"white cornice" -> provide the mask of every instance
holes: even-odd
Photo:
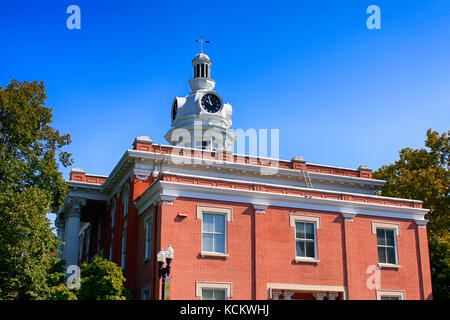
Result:
[[[224,178],[220,178],[208,176],[203,176],[186,174],[170,172],[167,172],[168,175],[172,175],[181,177],[194,178],[199,178],[207,180],[234,183],[238,183],[250,185],[262,185],[272,187],[280,188],[297,190],[307,192],[321,192],[325,193],[347,195],[351,196],[364,197],[375,199],[384,200],[389,200],[405,202],[410,202],[421,203],[423,202],[419,200],[415,200],[399,198],[388,197],[375,195],[371,195],[352,192],[337,191],[325,189],[313,189],[305,187],[301,187],[288,185],[268,183],[264,182],[258,182],[245,180]]]
[[[156,188],[160,188],[163,195],[170,195],[176,197],[185,197],[253,204],[253,203],[264,204],[271,206],[327,211],[352,214],[399,218],[405,219],[424,220],[424,216],[428,211],[428,209],[401,207],[350,201],[321,198],[309,198],[292,195],[255,191],[188,184],[164,181],[159,181]],[[144,199],[140,200],[139,207],[146,207]]]

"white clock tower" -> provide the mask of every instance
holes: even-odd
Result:
[[[215,81],[210,77],[211,65],[211,60],[203,51],[196,55],[192,61],[194,72],[194,77],[189,80],[189,85],[193,92],[184,97],[175,97],[172,103],[171,112],[171,128],[165,136],[166,140],[172,145],[210,150],[231,150],[236,138],[234,131],[229,129],[232,123],[232,107],[229,103],[224,103],[222,98],[218,93],[213,90],[215,86]]]

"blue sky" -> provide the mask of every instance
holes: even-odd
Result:
[[[90,173],[108,175],[137,135],[148,135],[157,143],[166,143],[163,137],[170,125],[170,106],[174,96],[184,96],[190,92],[187,82],[192,76],[191,58],[200,50],[195,40],[201,35],[211,42],[204,51],[213,59],[212,76],[216,81],[216,91],[233,106],[233,128],[280,128],[280,157],[285,160],[301,154],[308,162],[355,168],[364,163],[374,169],[397,160],[399,149],[408,146],[414,148],[423,146],[426,129],[432,128],[441,132],[450,129],[450,0],[421,1],[363,1],[229,1],[10,1],[0,0],[0,86],[6,86],[13,78],[26,81],[44,80],[47,90],[47,105],[54,110],[54,126],[62,132],[71,134],[73,142],[66,150],[73,154],[74,167],[81,167]],[[66,8],[73,3],[81,8],[81,30],[68,30],[66,26]],[[372,3],[381,8],[381,30],[370,30],[366,28],[367,8]],[[63,169],[64,177],[68,179],[69,169]]]

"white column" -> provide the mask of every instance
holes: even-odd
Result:
[[[293,291],[284,291],[284,300],[291,300],[292,297],[294,293]]]
[[[78,265],[78,254],[80,223],[81,211],[81,207],[86,201],[82,199],[70,199],[69,202],[65,232],[65,240],[64,257],[67,265]]]
[[[313,295],[314,296],[316,300],[324,300],[325,295],[326,297],[326,292],[314,292]]]
[[[279,296],[281,295],[281,291],[275,290],[272,291],[273,300],[279,300]]]
[[[338,298],[339,293],[337,292],[328,292],[327,296],[328,300],[336,300],[337,296]]]

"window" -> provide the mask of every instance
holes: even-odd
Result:
[[[196,281],[196,296],[201,298],[203,300],[229,300],[232,296],[232,283],[228,282],[200,282]]]
[[[316,227],[314,222],[310,222],[296,221],[295,224],[295,231],[296,253],[296,257],[307,258],[311,258],[316,259]]]
[[[145,258],[147,259],[151,258],[152,254],[152,236],[153,222],[153,218],[151,215],[150,217],[146,219],[144,223],[145,231]]]
[[[111,229],[114,228],[115,224],[116,207],[116,202],[114,199],[113,202],[111,210]]]
[[[405,300],[405,295],[404,291],[399,290],[395,291],[385,290],[377,290],[376,295],[377,293],[377,300]]]
[[[125,188],[125,190],[123,196],[123,207],[124,205],[123,214],[124,216],[127,215],[128,211],[129,203],[129,196],[130,196],[128,184]]]
[[[121,266],[124,270],[126,266],[126,245],[127,239],[126,230],[122,235],[122,253]]]
[[[380,300],[401,300],[401,297],[399,296],[384,296],[382,295]]]
[[[151,291],[150,286],[145,286],[147,287],[142,288],[141,295],[141,300],[150,300]]]
[[[202,300],[226,300],[226,289],[209,289],[203,288],[202,291]]]
[[[202,224],[202,251],[206,252],[221,253],[226,253],[226,243],[225,222],[226,216],[222,214],[203,213]]]
[[[111,240],[109,250],[109,261],[112,261],[113,257],[113,242],[114,236],[112,233],[111,238]]]
[[[385,229],[377,228],[376,232],[377,238],[378,255],[378,259],[379,263],[388,264],[397,264],[395,234],[395,230],[391,229]]]

